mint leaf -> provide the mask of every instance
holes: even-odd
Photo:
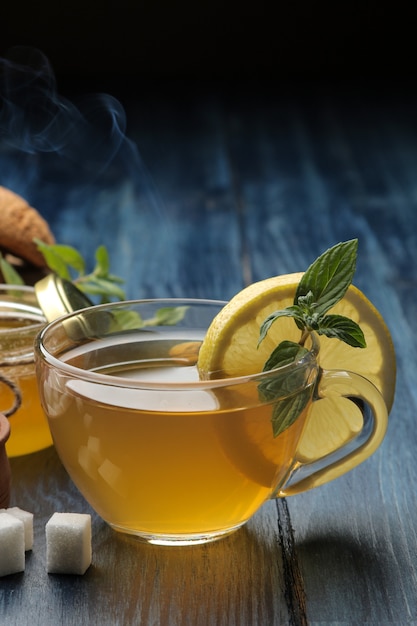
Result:
[[[97,248],[95,252],[95,269],[90,273],[86,275],[86,264],[84,259],[80,252],[71,246],[62,244],[47,244],[38,239],[34,239],[39,251],[41,252],[49,269],[56,273],[59,277],[71,281],[82,291],[90,295],[99,296],[101,303],[107,303],[112,299],[121,300],[125,300],[125,292],[120,286],[124,280],[110,273],[110,261],[107,249],[102,245]]]
[[[312,396],[314,386],[310,385],[294,395],[280,400],[274,405],[271,423],[272,421],[273,436],[276,437],[293,424],[298,418],[307,406]]]
[[[336,245],[324,252],[307,270],[303,275],[297,288],[293,304],[299,304],[299,300],[309,294],[310,302],[310,307],[314,309],[314,314],[319,317],[323,315],[338,302],[342,299],[352,282],[356,267],[356,260],[358,244],[358,240],[354,239]],[[311,303],[311,296],[315,298]]]
[[[183,319],[188,308],[187,306],[181,306],[177,307],[163,307],[157,311],[154,317],[146,319],[143,319],[138,312],[131,310],[115,309],[117,310],[112,311],[112,330],[130,330],[163,325],[174,325]]]
[[[82,280],[74,281],[80,290],[91,295],[97,295],[102,296],[102,302],[107,302],[112,296],[118,300],[125,300],[125,292],[113,281],[103,277],[92,275],[87,276]]]
[[[110,269],[110,262],[108,252],[104,245],[100,245],[95,252],[96,266],[94,270],[94,273],[99,276],[104,277],[108,276]]]
[[[182,320],[188,308],[187,306],[179,306],[177,307],[165,307],[161,308],[157,311],[156,318],[158,322],[158,325],[175,325]]]
[[[333,338],[337,338],[353,347],[358,347],[362,348],[366,347],[366,341],[363,332],[357,323],[346,317],[339,315],[328,315],[321,318],[318,334]]]
[[[71,280],[71,275],[67,265],[60,255],[56,254],[52,248],[48,247],[42,248],[38,246],[38,248],[42,253],[46,263],[49,268],[60,277],[66,280]]]
[[[355,239],[350,241],[340,243],[327,250],[313,263],[303,275],[297,287],[293,305],[270,314],[261,325],[258,345],[262,342],[274,322],[281,317],[292,317],[303,334],[314,331],[333,337],[347,338],[348,342],[359,341],[358,346],[364,346],[357,330],[350,329],[347,333],[329,331],[332,323],[330,322],[324,325],[324,332],[321,333],[321,325],[327,311],[343,298],[352,281],[356,265],[356,260],[358,241]],[[352,340],[352,334],[357,338]]]
[[[0,252],[0,270],[3,276],[5,283],[9,284],[20,285],[25,284],[21,277],[11,264],[7,262],[4,258]]]
[[[266,371],[287,365],[292,362],[300,360],[308,351],[307,349],[294,342],[288,341],[283,341],[273,351],[264,366],[263,371]]]
[[[273,436],[276,437],[293,423],[304,409],[310,399],[312,392],[310,388],[304,387],[305,381],[305,368],[284,368],[280,373],[279,369],[259,384],[258,391],[262,402],[274,402],[272,418]],[[275,348],[264,367],[264,372],[285,366],[298,361],[309,351],[297,343],[289,341],[283,341]]]
[[[270,314],[261,325],[258,345],[262,342],[274,322],[281,317],[292,317],[299,329],[303,332],[317,331],[320,335],[320,324],[327,311],[343,298],[353,279],[356,263],[358,241],[356,239],[340,243],[327,250],[311,265],[303,275],[297,287],[293,305]],[[350,332],[345,335],[350,338]],[[327,336],[337,336],[333,334]],[[339,338],[343,337],[342,333]]]
[[[297,323],[303,323],[303,310],[298,306],[294,305],[284,309],[275,311],[267,317],[261,325],[260,330],[260,336],[258,342],[258,346],[263,340],[266,336],[271,326],[275,321],[281,317],[293,317]]]
[[[130,330],[136,330],[144,326],[143,320],[139,313],[135,311],[129,310],[117,309],[112,311],[111,318],[111,325],[110,327],[112,332],[116,332]]]
[[[61,277],[67,279],[71,279],[69,268],[72,268],[81,275],[83,275],[85,271],[85,262],[81,254],[76,249],[71,246],[62,244],[47,244],[38,239],[34,239],[38,249],[42,253],[49,268],[56,272]]]
[[[188,308],[187,306],[180,306],[176,307],[162,307],[156,311],[155,316],[143,321],[143,326],[148,326],[175,325],[184,318],[186,312]]]

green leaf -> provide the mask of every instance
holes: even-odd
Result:
[[[125,291],[112,281],[98,276],[88,275],[81,281],[76,281],[77,287],[82,291],[91,295],[97,295],[101,296],[114,297],[120,300],[125,300]]]
[[[108,252],[105,246],[101,245],[96,249],[95,254],[96,264],[94,270],[90,274],[86,274],[86,264],[84,259],[80,253],[72,246],[60,244],[47,244],[38,239],[34,239],[39,251],[43,254],[46,263],[49,268],[59,276],[74,283],[82,291],[91,295],[101,296],[101,302],[109,302],[111,299],[124,300],[126,296],[124,291],[119,285],[125,283],[123,279],[110,273],[110,262]],[[71,274],[71,270],[77,273],[76,277]]]
[[[108,280],[114,283],[120,284],[124,284],[125,282],[126,281],[122,278],[118,276],[112,274],[108,274],[107,277]]]
[[[85,271],[85,262],[81,254],[72,246],[61,244],[47,244],[38,239],[34,239],[38,249],[43,255],[49,267],[58,273],[59,273],[50,263],[56,265],[61,272],[64,264],[67,266],[71,267],[81,275],[83,275]],[[68,268],[66,271],[66,276],[61,276],[68,279],[69,273]]]
[[[164,325],[174,325],[182,320],[188,308],[187,306],[183,306],[179,307],[164,307],[158,310],[153,318],[144,319],[135,311],[119,309],[112,312],[113,320],[113,330],[129,330]]]
[[[139,313],[135,311],[119,309],[113,310],[111,318],[112,320],[111,328],[112,332],[123,330],[135,330],[141,328],[145,325],[143,320]]]
[[[0,253],[0,270],[3,276],[5,283],[9,284],[20,285],[25,284],[22,278],[10,263],[9,264]]]
[[[270,328],[275,321],[281,317],[291,317],[298,321],[302,323],[303,321],[303,313],[300,307],[296,305],[292,305],[281,310],[277,310],[268,316],[261,325],[260,330],[260,335],[258,345],[263,341],[267,334]]]
[[[148,326],[175,325],[184,318],[186,312],[188,308],[187,306],[181,306],[177,307],[162,307],[156,312],[155,316],[144,321],[144,325]]]
[[[110,268],[110,264],[109,255],[107,250],[105,246],[101,245],[96,249],[95,256],[96,262],[96,266],[94,270],[94,273],[102,277],[108,277]]]
[[[49,268],[59,276],[64,279],[71,281],[72,279],[71,275],[69,271],[66,263],[61,256],[57,255],[53,249],[49,248],[46,248],[41,251],[44,257],[45,261]]]
[[[304,297],[311,292],[314,296],[314,312],[319,317],[323,315],[338,302],[342,299],[351,283],[355,272],[358,243],[357,239],[337,244],[326,251],[314,261],[303,275],[297,288],[293,304],[299,304],[299,297]]]
[[[176,307],[164,307],[160,308],[157,312],[156,317],[158,321],[158,325],[175,325],[184,318],[185,314],[188,309],[188,306],[180,306]]]
[[[287,368],[283,366],[298,362],[309,351],[295,342],[283,341],[277,346],[264,366],[264,371],[275,370],[271,375],[260,383],[258,387],[258,392],[262,402],[274,402],[272,421],[274,438],[290,426],[302,412],[311,395],[311,391],[305,387],[305,381],[306,367],[297,367]],[[276,368],[283,367],[282,371]]]
[[[282,367],[296,361],[300,360],[304,355],[308,353],[308,350],[297,343],[291,341],[285,340],[278,345],[273,351],[264,366],[263,371],[267,371],[278,367]]]
[[[357,323],[347,317],[339,315],[328,315],[321,318],[318,334],[332,338],[336,338],[343,341],[353,347],[357,347],[362,348],[366,347],[366,341],[363,332]]]
[[[314,386],[310,385],[294,395],[277,401],[273,410],[272,420],[273,436],[276,437],[293,424],[302,413],[307,406],[311,398]]]

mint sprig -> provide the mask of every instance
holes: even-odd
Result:
[[[341,300],[352,282],[356,266],[358,240],[354,239],[349,241],[337,244],[325,252],[313,262],[303,275],[298,285],[292,306],[274,312],[268,316],[261,326],[258,346],[266,336],[272,324],[281,317],[292,317],[302,333],[302,343],[306,333],[315,332],[320,335],[338,338],[354,347],[366,347],[366,342],[362,331],[357,323],[344,316],[325,314]]]
[[[272,325],[281,317],[292,317],[301,333],[299,342],[283,341],[274,350],[264,365],[265,372],[300,360],[308,351],[303,347],[308,336],[312,332],[331,338],[336,338],[353,347],[366,348],[366,342],[363,332],[356,322],[344,316],[326,313],[343,298],[352,282],[356,267],[358,240],[353,239],[348,241],[339,243],[330,248],[315,260],[303,275],[297,287],[293,304],[285,309],[275,311],[267,317],[261,325],[258,345],[263,341]],[[277,402],[274,408],[272,419],[274,437],[279,434],[295,421],[308,402],[313,391],[300,393],[298,386],[294,384],[291,389],[285,389],[288,394],[285,403],[276,396]],[[265,393],[265,383],[261,383],[259,391],[265,402],[269,397]],[[297,379],[290,379],[298,383]]]
[[[95,252],[95,266],[92,272],[87,273],[85,260],[79,251],[71,246],[63,244],[48,244],[35,238],[34,242],[44,258],[47,267],[61,278],[72,282],[82,291],[87,294],[99,297],[101,303],[107,303],[112,299],[125,300],[125,293],[121,286],[126,281],[110,272],[110,263],[108,251],[104,245],[99,246]],[[0,254],[0,270],[6,284],[24,285],[23,279],[13,266]]]
[[[101,245],[95,250],[95,266],[92,272],[87,273],[85,260],[77,249],[71,246],[63,244],[47,244],[38,239],[34,239],[38,249],[42,254],[48,267],[59,276],[64,279],[72,281],[80,290],[87,294],[100,297],[101,304],[108,302],[113,298],[120,300],[125,300],[125,293],[121,286],[125,281],[110,272],[110,262],[108,252],[105,246]]]
[[[86,273],[86,263],[80,252],[71,246],[64,244],[48,244],[38,239],[33,239],[38,249],[42,254],[49,269],[63,279],[72,282],[83,292],[95,296],[100,296],[102,303],[108,303],[112,298],[121,301],[125,300],[125,291],[119,286],[125,281],[110,272],[110,261],[107,249],[103,244],[96,249],[95,256],[96,263],[92,272]],[[113,311],[111,319],[112,331],[140,329],[147,327],[176,325],[185,317],[188,307],[183,305],[174,307],[162,307],[156,311],[153,317],[144,320],[138,312],[120,309]],[[15,285],[23,285],[24,281],[20,275],[8,261],[0,254],[0,269],[6,284]]]

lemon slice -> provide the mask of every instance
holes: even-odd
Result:
[[[273,312],[293,304],[294,295],[302,273],[296,273],[273,277],[253,284],[244,289],[229,301],[212,322],[200,348],[197,364],[201,378],[208,379],[250,375],[261,371],[272,350],[283,340],[299,341],[301,332],[292,318],[281,317],[270,328],[266,337],[258,348],[260,326],[267,316]],[[357,322],[364,332],[367,348],[354,348],[334,338],[319,336],[320,348],[319,362],[322,368],[349,370],[362,375],[371,381],[380,391],[390,412],[394,399],[396,364],[395,353],[390,333],[380,313],[358,288],[351,285],[342,300],[332,308],[331,313],[343,315]],[[309,419],[298,447],[297,458],[305,462],[330,453],[353,438],[362,429],[362,414],[352,401],[343,398],[335,399],[324,398],[315,402]],[[276,450],[279,444],[274,442],[271,433],[271,424],[264,420],[247,419],[243,418],[246,442],[245,449],[256,446],[262,455],[262,462],[277,463]],[[239,457],[238,462],[242,469],[247,465],[245,459]],[[228,447],[230,452],[233,436],[228,436]],[[235,460],[239,455],[236,450],[231,452]]]
[[[197,365],[202,378],[210,378],[242,376],[261,372],[266,361],[273,349],[284,339],[295,341],[300,340],[300,331],[292,318],[281,317],[271,326],[265,339],[257,349],[260,326],[267,316],[276,310],[282,309],[292,304],[297,286],[303,273],[295,273],[273,277],[252,284],[241,291],[229,301],[212,322],[201,345]],[[331,313],[343,315],[356,321],[363,330],[367,344],[367,348],[354,348],[334,338],[320,337],[320,365],[326,369],[344,369],[359,373],[374,383],[384,398],[389,411],[392,406],[394,397],[396,360],[393,344],[390,333],[380,313],[359,289],[351,285],[343,299],[331,309]]]

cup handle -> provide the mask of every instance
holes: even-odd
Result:
[[[361,463],[375,452],[384,438],[388,424],[388,411],[381,393],[370,381],[356,373],[340,370],[321,370],[321,374],[313,404],[324,398],[346,398],[360,408],[362,415],[362,426],[353,437],[352,432],[330,453],[318,456],[305,462],[298,454],[282,487],[275,493],[273,497],[285,497],[303,492],[326,483],[342,475]],[[302,447],[303,438],[308,436],[308,421],[304,430],[298,448]]]

